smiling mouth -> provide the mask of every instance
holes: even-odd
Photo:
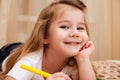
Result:
[[[64,42],[65,44],[72,45],[77,45],[81,43],[79,42]]]

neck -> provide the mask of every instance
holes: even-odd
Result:
[[[68,60],[68,58],[64,58],[63,56],[59,56],[58,53],[56,53],[48,51],[50,53],[47,53],[47,52],[43,54],[42,68],[44,71],[51,73],[53,73],[61,71],[62,69],[66,64]]]

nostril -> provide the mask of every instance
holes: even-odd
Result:
[[[79,37],[79,34],[77,33],[72,33],[71,32],[70,37]]]
[[[79,33],[77,29],[76,28],[72,28],[69,34],[70,34],[70,37],[79,37]]]

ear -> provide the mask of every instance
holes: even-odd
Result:
[[[43,42],[44,44],[48,44],[48,40],[46,39],[44,39]]]

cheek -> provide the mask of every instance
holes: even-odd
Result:
[[[84,44],[89,41],[89,38],[87,34],[84,34],[82,38],[83,44]]]
[[[88,41],[89,41],[89,37],[86,33],[85,40]]]
[[[63,40],[64,36],[65,35],[61,35],[63,34],[58,31],[53,31],[50,36],[49,41],[52,42],[50,41],[54,42],[58,42],[62,40]]]

